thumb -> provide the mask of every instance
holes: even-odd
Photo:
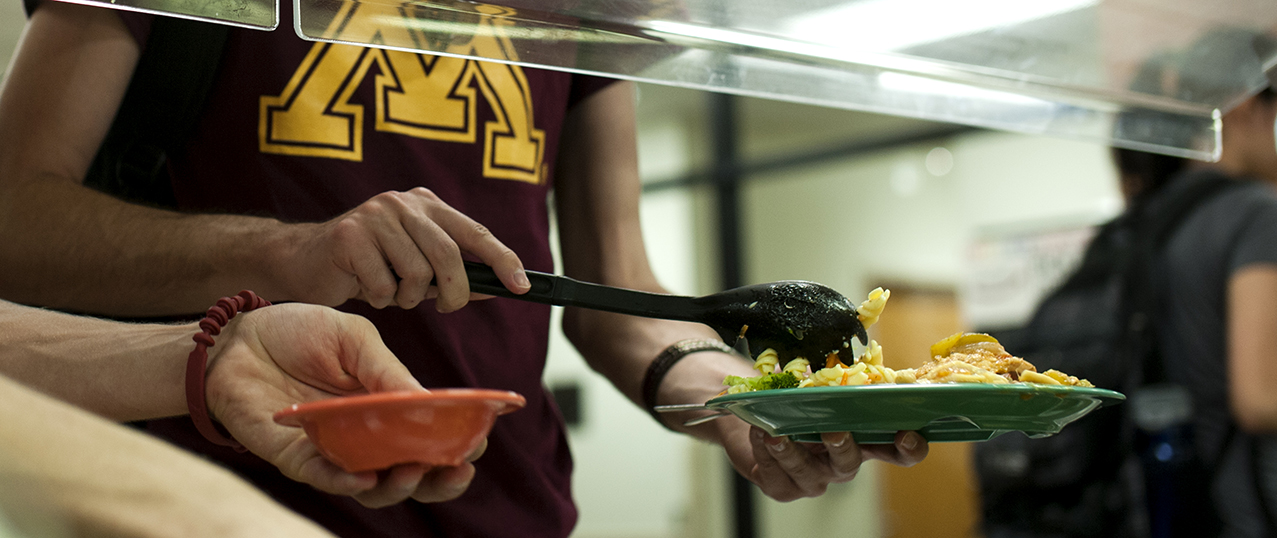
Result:
[[[346,357],[353,359],[354,363],[346,365],[346,370],[354,375],[363,387],[371,393],[395,391],[425,390],[398,358],[386,347],[374,325],[365,318],[351,314],[343,314],[343,329],[346,334],[347,349],[343,350]]]

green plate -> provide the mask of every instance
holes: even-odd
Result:
[[[929,442],[960,442],[985,441],[1010,431],[1020,431],[1033,438],[1054,435],[1064,426],[1103,405],[1110,405],[1126,399],[1123,394],[1106,389],[1020,383],[998,384],[954,384],[840,386],[769,390],[721,396],[706,402],[707,408],[728,411],[774,436],[787,435],[799,442],[820,442],[819,433],[849,431],[858,443],[884,444],[893,442],[895,432],[903,430],[919,431]]]

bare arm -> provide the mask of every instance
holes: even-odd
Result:
[[[616,82],[580,104],[565,124],[556,177],[556,199],[565,273],[576,279],[666,294],[653,275],[644,250],[639,220],[640,182],[638,176],[632,84]],[[686,415],[666,417],[667,424],[724,447],[737,470],[774,498],[786,500],[822,494],[828,483],[851,480],[866,456],[909,465],[924,458],[927,448],[916,434],[899,434],[897,444],[863,448],[847,441],[847,434],[827,434],[820,448],[799,446],[782,438],[773,439],[735,418],[720,419],[691,429],[680,426]],[[641,382],[648,365],[668,345],[687,338],[718,338],[712,330],[703,325],[633,317],[575,308],[566,309],[563,322],[565,333],[593,368],[609,378],[631,400],[641,403]],[[701,352],[690,355],[672,367],[658,391],[658,404],[703,403],[722,390],[725,375],[755,375],[748,362],[720,352]]]
[[[166,314],[199,311],[218,297],[235,292],[233,279],[218,269],[256,263],[253,253],[230,248],[245,235],[263,234],[267,220],[237,217],[181,217],[173,213],[127,204],[80,185],[113,118],[140,54],[136,43],[113,11],[47,1],[31,16],[0,97],[0,259],[5,277],[0,280],[0,295],[13,300],[88,311],[124,314]],[[262,289],[259,282],[240,282]]]
[[[138,47],[114,11],[46,1],[30,20],[0,96],[0,280],[0,297],[24,303],[112,315],[157,315],[199,312],[219,297],[249,288],[273,300],[293,300],[335,305],[355,297],[381,308],[393,304],[407,309],[438,295],[437,310],[453,311],[471,299],[460,253],[468,251],[494,267],[511,291],[527,290],[519,258],[482,228],[424,189],[383,193],[339,217],[323,223],[285,224],[273,219],[226,215],[187,215],[125,203],[82,186],[83,179],[123,97],[139,55]]]
[[[327,492],[351,496],[370,506],[386,506],[410,497],[425,502],[449,500],[463,493],[473,476],[473,464],[432,469],[417,465],[401,465],[386,473],[346,473],[323,457],[301,429],[275,425],[272,414],[293,404],[342,395],[423,388],[384,345],[372,324],[364,318],[313,305],[286,303],[239,315],[220,332],[209,352],[206,392],[210,414],[255,454],[277,466],[284,475]],[[195,343],[190,338],[199,331],[195,324],[173,325],[126,324],[45,311],[0,301],[0,375],[113,420],[138,420],[186,414],[184,379],[186,360]]]
[[[1262,264],[1243,268],[1231,277],[1228,288],[1228,374],[1232,410],[1240,426],[1249,432],[1271,432],[1277,430],[1277,371],[1277,266]]]
[[[0,375],[0,509],[14,516],[43,512],[55,518],[64,518],[67,526],[100,535],[149,537],[172,536],[203,537],[323,537],[331,535],[310,521],[292,513],[230,473],[154,439],[106,421],[42,395]],[[43,535],[47,528],[31,528],[31,535]]]
[[[181,325],[151,325],[129,324],[76,316],[21,306],[0,300],[0,373],[74,405],[116,421],[130,421],[186,414],[183,383],[185,362],[183,358],[195,347],[191,337],[200,330],[193,323]]]

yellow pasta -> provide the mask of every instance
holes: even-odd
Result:
[[[779,360],[778,353],[773,349],[769,348],[760,353],[755,361],[754,368],[759,371],[763,376],[774,372]]]
[[[879,287],[869,293],[868,297],[857,309],[858,317],[864,327],[868,328],[877,322],[883,311],[886,303],[890,295],[890,291]]]
[[[800,377],[806,374],[809,367],[809,361],[804,358],[797,358],[788,362],[782,370],[782,372],[788,372]]]
[[[884,384],[980,383],[989,384],[1025,383],[1092,387],[1091,382],[1051,369],[1041,373],[1029,362],[1006,351],[996,339],[986,334],[958,333],[931,345],[931,359],[920,367],[896,370],[883,365],[883,347],[871,339],[865,350],[848,366],[841,361],[838,354],[829,354],[824,368],[813,369],[807,360],[801,358],[792,360],[777,374],[778,355],[772,348],[763,351],[755,362],[755,368],[764,375],[793,374],[798,388]],[[890,295],[889,289],[875,288],[856,311],[865,328],[877,322]],[[727,394],[759,390],[745,383],[730,384]],[[770,386],[763,384],[763,388],[794,387],[794,379],[788,379],[788,385]]]

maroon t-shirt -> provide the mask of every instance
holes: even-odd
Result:
[[[173,185],[180,207],[188,211],[268,215],[288,221],[322,221],[335,217],[381,192],[425,186],[453,207],[486,226],[532,270],[552,271],[553,263],[549,249],[547,200],[562,121],[572,103],[606,84],[608,80],[502,64],[302,41],[289,28],[291,2],[282,2],[284,27],[274,32],[232,29],[207,109],[185,151],[172,156]],[[276,468],[254,456],[209,445],[184,418],[151,422],[150,431],[224,463],[286,505],[345,537],[478,536],[568,536],[578,516],[570,495],[571,462],[561,417],[541,382],[546,353],[550,312],[547,306],[494,298],[442,316],[430,301],[410,311],[392,307],[380,311],[353,301],[342,308],[373,320],[387,345],[426,387],[478,387],[511,390],[527,397],[527,407],[497,420],[471,486],[460,499],[435,505],[408,501],[389,508],[367,509],[350,498],[328,495],[283,477]],[[149,17],[126,13],[121,16],[144,46],[149,29]],[[376,18],[361,19],[357,10],[340,23],[375,29]],[[501,36],[475,38],[474,46],[503,45]]]

